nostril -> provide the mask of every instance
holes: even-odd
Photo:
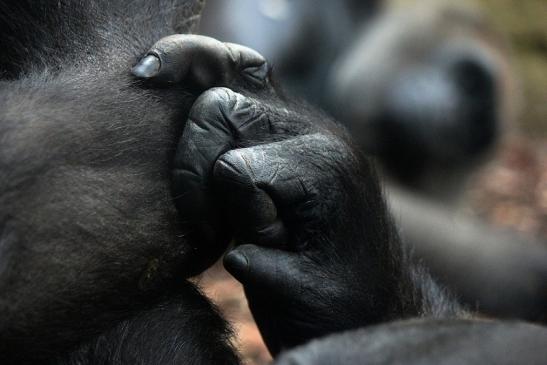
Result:
[[[466,135],[465,152],[471,155],[477,155],[489,149],[496,141],[501,122],[498,109],[500,104],[497,81],[499,76],[493,66],[483,61],[478,57],[466,57],[455,62],[452,67],[453,75],[455,83],[459,89],[460,109],[461,118],[465,120],[467,127],[461,131],[467,131]]]
[[[492,98],[495,97],[496,88],[495,73],[490,66],[477,59],[469,58],[465,58],[455,62],[452,67],[452,72],[457,84],[462,92],[467,95],[473,96],[488,97]]]

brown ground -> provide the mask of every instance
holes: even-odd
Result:
[[[528,235],[535,236],[547,242],[547,139],[536,141],[523,137],[512,137],[502,146],[498,158],[479,175],[470,190],[469,200],[475,214],[494,225],[518,231]]]
[[[271,357],[263,342],[259,332],[248,308],[246,300],[243,291],[242,286],[229,275],[223,268],[221,263],[219,263],[204,274],[199,283],[204,290],[206,295],[214,301],[219,307],[224,316],[229,320],[235,330],[237,339],[236,346],[239,350],[244,360],[244,364],[251,365],[260,365],[270,363]]]

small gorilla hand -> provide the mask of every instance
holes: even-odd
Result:
[[[264,81],[257,85],[254,74],[249,87],[248,75],[236,70],[250,69],[240,60],[259,59],[253,51],[207,39],[202,43],[193,36],[177,36],[160,41],[154,48],[155,57],[168,66],[152,72],[154,81],[181,82],[188,78],[201,87],[215,86],[214,79],[202,75],[219,75],[217,83],[226,86],[233,82],[241,93],[225,88],[211,88],[197,99],[192,109],[175,157],[173,179],[176,202],[196,239],[199,258],[222,253],[231,237],[240,245],[225,257],[225,266],[244,286],[252,312],[272,353],[300,344],[318,336],[385,320],[389,315],[397,316],[398,304],[395,299],[400,278],[397,256],[399,247],[388,216],[377,179],[370,165],[351,145],[343,130],[323,115],[304,107],[282,100],[274,91],[264,72],[257,72]],[[219,200],[224,200],[225,215],[219,213]],[[259,62],[253,62],[251,69],[256,71]],[[243,50],[233,57],[233,48]],[[253,52],[253,57],[245,56],[247,51]],[[170,61],[161,61],[166,54]],[[191,55],[200,55],[199,62]]]

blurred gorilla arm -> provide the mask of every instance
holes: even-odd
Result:
[[[417,257],[421,258],[438,280],[452,289],[464,303],[475,305],[477,310],[494,316],[506,318],[519,318],[534,321],[547,321],[547,251],[542,242],[537,242],[524,236],[493,227],[432,201],[398,189],[391,188],[388,195],[388,201],[401,231],[404,242],[413,249]]]
[[[276,365],[312,365],[355,364],[378,365],[390,364],[395,365],[480,365],[485,364],[508,365],[518,364],[543,365],[547,356],[547,350],[544,345],[547,338],[547,328],[527,323],[461,319],[423,319],[395,322],[332,335],[312,342],[281,355],[275,362]]]

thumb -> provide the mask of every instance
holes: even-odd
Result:
[[[285,251],[253,245],[243,245],[234,249],[224,256],[224,265],[227,271],[231,274],[248,289],[265,289],[279,291],[281,288],[284,291],[291,288],[298,280],[299,275],[298,268],[296,264],[297,254]]]

